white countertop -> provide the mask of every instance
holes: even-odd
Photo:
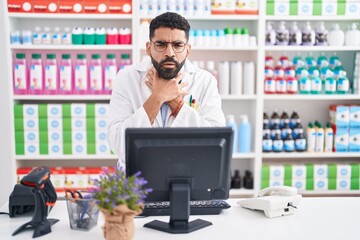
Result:
[[[135,218],[135,239],[157,240],[161,239],[202,240],[214,239],[218,240],[227,239],[240,239],[249,240],[253,239],[296,240],[314,239],[325,240],[360,240],[360,198],[354,197],[332,197],[324,198],[303,198],[296,213],[293,215],[270,219],[265,217],[263,212],[245,209],[235,204],[239,199],[229,199],[228,202],[232,207],[224,211],[219,215],[197,216],[191,216],[190,221],[199,218],[212,222],[213,225],[188,234],[170,234],[161,232],[143,227],[144,224],[155,219],[168,222],[170,218],[166,216],[158,217]],[[98,225],[94,228],[87,232],[71,230],[69,224],[68,216],[65,201],[58,201],[48,217],[51,218],[56,218],[61,220],[51,227],[53,232],[35,239],[47,239],[51,240],[62,239],[77,239],[95,240],[104,239],[101,228],[103,224],[103,217],[100,213]],[[23,216],[12,218],[6,215],[0,215],[0,239],[5,240],[10,239],[14,240],[19,239],[32,239],[33,230],[28,230],[20,233],[13,237],[11,235],[20,225],[31,220],[31,216]],[[8,212],[8,206],[4,205],[0,210]]]

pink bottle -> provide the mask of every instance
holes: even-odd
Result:
[[[272,56],[266,56],[265,59],[265,66],[268,66],[273,67],[274,65],[274,60]]]
[[[264,92],[267,94],[274,94],[276,91],[276,81],[271,77],[269,77],[265,79],[264,86]]]
[[[74,82],[75,90],[74,88],[75,94],[87,94],[88,92],[88,70],[87,65],[86,54],[78,54],[77,57],[75,64],[74,71]]]
[[[118,32],[117,28],[113,27],[112,28],[108,28],[106,31],[106,44],[118,44]]]
[[[102,94],[103,90],[103,78],[102,73],[103,75],[102,67],[101,58],[100,54],[92,54],[92,57],[90,63],[90,72],[89,76],[90,84],[90,93],[93,94]]]
[[[31,94],[38,95],[43,93],[43,84],[44,86],[43,77],[43,67],[41,58],[41,54],[32,54],[32,58],[30,63],[29,84],[30,85],[29,94]]]
[[[269,66],[266,65],[265,68],[265,73],[264,71],[265,77],[266,78],[273,78],[274,76],[274,71],[273,67]]]
[[[284,77],[285,72],[283,66],[281,65],[277,65],[274,70],[274,77],[277,78],[284,78]]]
[[[295,77],[296,73],[294,67],[290,65],[286,67],[285,70],[285,78],[294,77]]]
[[[71,55],[69,54],[62,54],[62,58],[60,62],[59,79],[59,86],[60,86],[59,90],[59,94],[67,95],[69,94],[73,94],[73,88],[74,90],[73,83],[73,77],[72,66]]]
[[[13,82],[14,84],[14,94],[16,95],[20,95],[27,94],[28,92],[28,84],[29,86],[28,79],[28,72],[26,62],[26,55],[23,53],[17,53],[14,62]]]
[[[104,90],[104,94],[111,94],[116,75],[118,70],[117,69],[117,65],[115,57],[115,54],[107,54],[107,55],[104,68],[104,84],[103,82]]]
[[[128,65],[132,65],[131,64],[130,54],[121,54],[120,65],[119,69],[121,70],[122,69]]]
[[[289,76],[286,78],[287,84],[286,83],[287,93],[289,94],[296,94],[298,91],[298,80],[294,77],[296,76]]]
[[[45,70],[44,74],[45,88],[45,94],[54,95],[58,93],[58,88],[59,84],[58,77],[58,69],[56,59],[56,55],[54,54],[47,54],[47,58],[45,62]]]
[[[121,44],[131,44],[132,40],[131,42],[131,32],[130,28],[120,28],[119,31],[119,36],[118,43]]]
[[[287,90],[287,84],[286,80],[282,77],[277,77],[275,78],[276,84],[276,93],[279,94],[286,94]]]

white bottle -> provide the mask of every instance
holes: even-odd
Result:
[[[38,26],[36,26],[33,33],[33,44],[42,44],[42,35],[41,28]]]
[[[333,129],[331,127],[330,123],[328,122],[326,126],[325,133],[324,132],[325,136],[325,147],[324,151],[327,152],[332,152],[333,147],[334,135]]]
[[[307,45],[307,46],[311,45],[315,45],[315,32],[312,28],[310,22],[306,22],[306,24],[302,32],[302,45]]]
[[[255,93],[255,67],[254,62],[245,62],[244,65],[244,74],[243,79],[244,95],[254,95]]]
[[[218,82],[218,73],[215,68],[215,64],[214,61],[207,61],[206,65],[206,69],[211,73],[212,73],[212,74],[216,79]]]
[[[324,130],[321,125],[320,123],[319,126],[316,130],[316,143],[315,152],[323,152],[324,150]]]
[[[330,46],[343,46],[344,44],[345,36],[344,32],[340,29],[340,27],[338,23],[335,23],[333,26],[333,31],[332,29],[329,33],[329,37],[328,42]]]
[[[275,45],[276,43],[276,34],[274,29],[273,31],[272,24],[270,21],[268,21],[266,26],[266,30],[265,43],[267,45]]]
[[[62,44],[72,44],[71,31],[70,27],[65,27],[63,32],[62,35]]]
[[[52,36],[52,42],[53,44],[57,44],[58,45],[62,43],[62,34],[60,33],[60,29],[59,27],[55,27],[54,30],[54,32]]]
[[[346,32],[345,39],[345,45],[348,46],[359,46],[360,44],[360,30],[358,30],[357,25],[357,23],[352,23],[349,30]]]
[[[298,27],[297,22],[293,22],[291,28],[291,30],[289,32],[289,45],[301,45],[302,41],[302,34]]]
[[[48,27],[44,27],[44,31],[42,35],[42,43],[45,44],[51,44],[52,42],[52,33],[50,32],[50,28]]]
[[[234,62],[231,62],[230,67],[230,94],[233,95],[241,95],[242,93],[242,62],[238,61]]]
[[[316,144],[316,131],[312,123],[310,122],[307,127],[307,151],[310,152],[315,152]]]
[[[220,95],[229,95],[229,84],[230,80],[229,71],[230,71],[229,62],[227,61],[221,61],[223,62],[219,62],[218,66],[219,82],[219,91]]]
[[[226,120],[226,125],[227,127],[231,127],[233,131],[233,154],[238,152],[238,127],[236,122],[235,119],[234,115],[230,114],[226,116],[227,122]]]
[[[276,44],[279,45],[288,45],[289,41],[289,32],[286,28],[285,24],[287,24],[283,21],[281,22],[280,22],[279,26],[276,32]]]

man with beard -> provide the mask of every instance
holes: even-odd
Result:
[[[167,12],[156,17],[150,22],[149,42],[146,43],[146,52],[150,58],[141,63],[128,66],[118,72],[115,82],[110,102],[108,136],[108,140],[111,148],[120,158],[118,165],[125,166],[125,129],[137,127],[218,127],[225,126],[225,119],[221,107],[221,98],[218,92],[216,79],[212,74],[193,65],[187,58],[190,53],[191,47],[188,43],[190,26],[185,18],[175,13]]]

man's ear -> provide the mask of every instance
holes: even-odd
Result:
[[[151,56],[151,50],[150,52],[151,48],[151,43],[150,42],[146,42],[146,54],[147,52],[148,56]]]
[[[186,48],[187,54],[186,52],[186,56],[187,58],[190,54],[191,50],[191,46],[189,43]]]

